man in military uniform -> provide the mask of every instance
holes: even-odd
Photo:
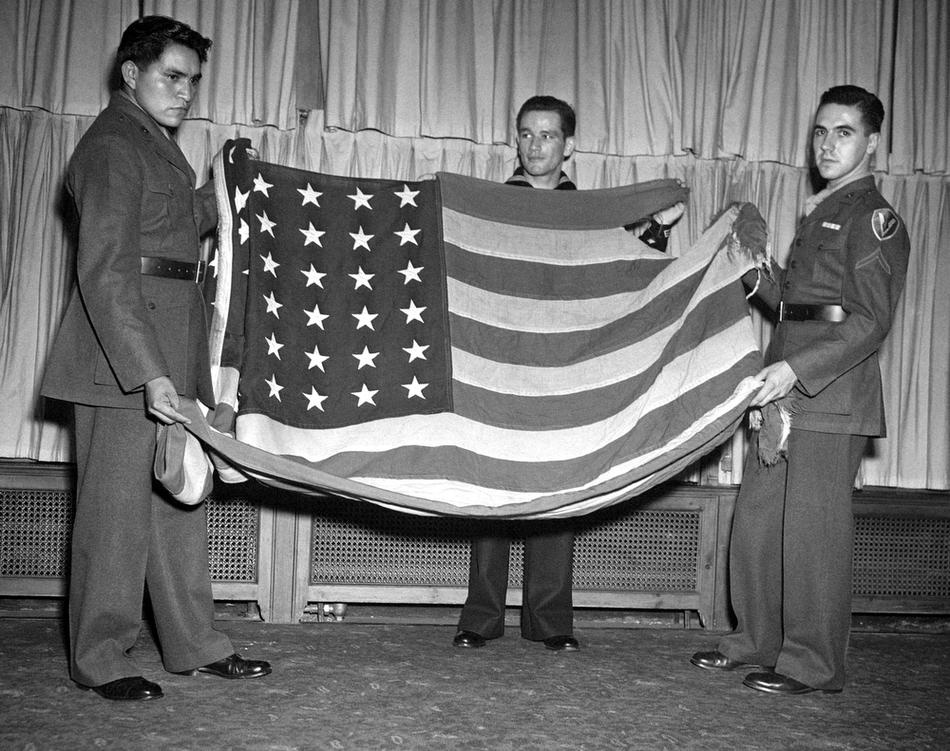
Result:
[[[786,270],[773,265],[772,274],[754,278],[756,295],[777,314],[778,323],[759,377],[764,383],[751,402],[754,408],[778,404],[791,420],[786,447],[768,460],[762,446],[747,456],[733,524],[730,555],[730,588],[738,627],[720,640],[717,651],[695,653],[690,661],[703,669],[728,670],[759,665],[765,670],[748,674],[743,683],[752,689],[781,694],[799,694],[817,690],[836,692],[843,688],[850,621],[853,521],[851,498],[854,481],[870,437],[886,433],[878,352],[889,329],[904,285],[910,241],[904,223],[876,189],[870,165],[879,143],[884,110],[879,98],[856,86],[835,86],[822,95],[814,123],[812,143],[815,166],[828,185],[806,203],[806,215],[795,237]]]
[[[73,403],[75,412],[77,479],[69,596],[70,665],[72,680],[110,700],[145,700],[162,697],[162,687],[142,677],[128,654],[140,632],[144,591],[147,586],[166,670],[189,674],[206,673],[226,678],[254,678],[270,673],[268,662],[245,660],[235,653],[228,637],[214,629],[205,507],[187,508],[172,501],[155,482],[151,470],[156,443],[156,423],[188,422],[178,411],[179,394],[213,403],[203,297],[198,286],[204,270],[198,258],[199,237],[218,222],[212,185],[195,192],[195,175],[172,136],[191,106],[211,42],[186,25],[162,16],[149,16],[132,23],[123,34],[116,58],[123,84],[80,141],[68,167],[66,184],[78,214],[77,282],[51,353],[42,388],[43,395]]]

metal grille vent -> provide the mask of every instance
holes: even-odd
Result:
[[[207,504],[209,540],[209,565],[212,581],[257,583],[258,577],[260,509],[258,504],[247,499],[237,498],[219,502],[209,497]]]
[[[575,540],[574,565],[574,585],[576,589],[585,590],[660,592],[692,592],[698,589],[698,561],[700,546],[700,513],[695,511],[659,511],[635,511],[626,516],[582,532]]]
[[[0,577],[65,579],[68,572],[69,543],[73,520],[73,494],[71,490],[22,489],[0,489]],[[259,509],[256,503],[239,499],[221,503],[208,499],[209,556],[212,581],[257,582]]]
[[[858,596],[879,597],[893,597],[950,598],[950,518],[860,515],[855,518],[853,593]]]
[[[7,490],[0,488],[0,577],[37,577],[60,578],[67,575],[68,547],[72,524],[72,495],[66,491],[26,489]]]
[[[409,516],[387,511],[368,504],[349,504],[343,514],[330,509],[312,517],[311,560],[311,584],[350,584],[424,586],[467,586],[470,539],[480,531],[477,524],[464,520]],[[700,524],[698,511],[638,511],[599,525],[580,527],[575,543],[574,587],[579,590],[692,592],[696,590]],[[523,542],[514,538],[509,558],[509,583],[513,588],[522,586]]]
[[[341,504],[346,509],[340,508],[332,501],[328,501],[325,513],[315,514],[312,519],[311,550],[311,584],[350,584],[463,586],[467,585],[469,549],[465,524],[462,520],[413,516],[386,511],[370,504],[362,503]]]

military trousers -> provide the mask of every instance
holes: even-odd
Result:
[[[142,627],[144,594],[147,588],[165,669],[182,672],[223,658],[234,652],[228,637],[213,628],[214,609],[208,562],[207,515],[205,505],[186,507],[174,502],[153,479],[152,468],[155,446],[155,426],[144,411],[75,405],[77,469],[76,504],[72,543],[69,595],[70,676],[81,685],[94,686],[143,673],[129,655]]]
[[[868,440],[865,436],[823,433],[792,429],[787,454],[771,467],[760,464],[753,446],[745,461],[743,478],[736,504],[730,541],[729,582],[732,606],[737,620],[736,630],[720,639],[719,650],[731,659],[764,666],[774,666],[775,671],[818,689],[841,690],[845,680],[845,663],[851,616],[853,517],[851,500],[856,473]]]

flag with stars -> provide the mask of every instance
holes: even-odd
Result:
[[[450,407],[442,256],[436,241],[440,234],[437,186],[434,181],[410,184],[315,175],[283,166],[245,160],[246,174],[229,188],[229,213],[233,210],[235,250],[228,262],[231,274],[229,298],[242,301],[229,322],[240,346],[230,350],[223,365],[241,370],[240,405],[242,414],[266,414],[275,424],[320,430],[404,415],[439,412]]]
[[[193,431],[239,472],[274,486],[364,499],[408,512],[522,518],[572,516],[618,502],[669,478],[732,435],[754,390],[751,379],[762,364],[739,278],[752,265],[747,256],[724,251],[736,210],[727,211],[682,258],[673,259],[640,243],[622,226],[685,197],[684,189],[667,179],[616,189],[577,192],[532,190],[447,174],[416,182],[340,177],[309,172],[251,159],[240,141],[228,143],[214,165],[220,217],[218,246],[209,281],[213,307],[211,338],[216,398],[210,422],[228,433],[199,425]]]

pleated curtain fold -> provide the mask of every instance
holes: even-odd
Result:
[[[950,312],[945,291],[950,285],[950,10],[944,0],[221,0],[12,0],[0,8],[0,153],[0,458],[69,461],[73,451],[61,411],[36,396],[46,357],[70,288],[73,246],[62,180],[67,160],[86,127],[108,101],[111,63],[121,31],[143,11],[178,17],[214,40],[198,98],[178,140],[202,180],[225,138],[249,137],[264,160],[347,176],[413,179],[442,170],[502,181],[515,167],[513,119],[522,100],[541,92],[571,101],[578,113],[577,150],[567,169],[581,189],[610,187],[662,177],[681,178],[692,190],[687,213],[672,235],[671,252],[677,255],[732,201],[754,201],[770,223],[772,251],[783,261],[810,188],[808,166],[810,120],[821,92],[835,83],[855,83],[878,93],[888,110],[875,167],[882,192],[909,224],[913,254],[901,309],[883,352],[889,434],[863,463],[862,482],[873,485],[942,489],[950,488]],[[698,478],[737,482],[744,437],[740,430],[730,446],[734,460],[697,471]],[[771,325],[753,315],[764,346]]]

